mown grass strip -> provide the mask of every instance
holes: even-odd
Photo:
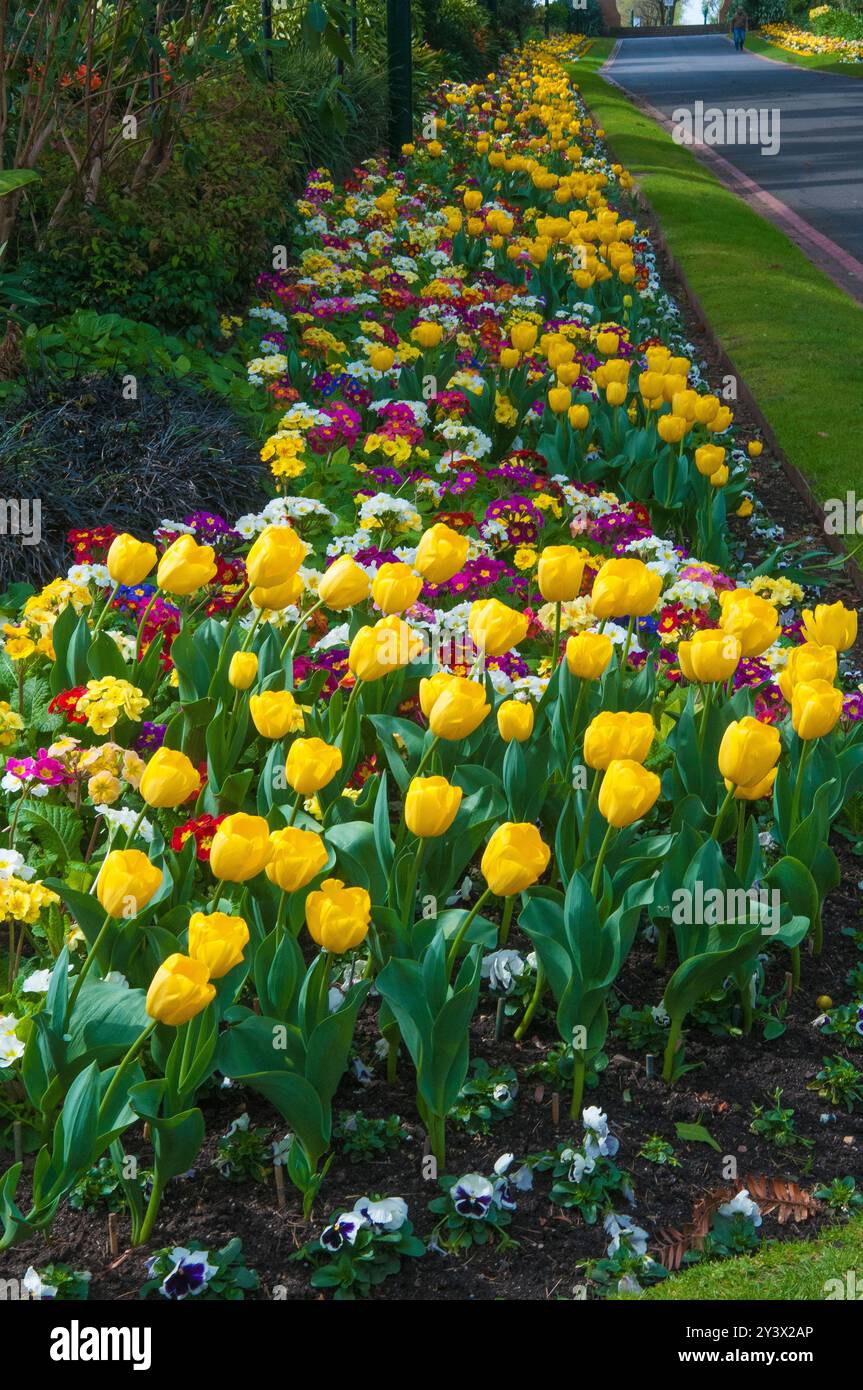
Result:
[[[718,1300],[738,1299],[746,1301],[779,1300],[822,1300],[828,1298],[852,1298],[863,1290],[863,1217],[857,1217],[842,1227],[831,1227],[812,1240],[771,1244],[754,1255],[698,1265],[674,1275],[636,1297],[653,1301]]]
[[[747,39],[747,48],[753,52],[773,59],[809,69],[855,78],[863,78],[863,63],[850,63],[842,62],[827,54],[806,55],[782,49],[760,35],[750,34]]]
[[[841,291],[786,236],[729,190],[686,148],[676,145],[668,134],[597,72],[613,47],[612,39],[597,40],[587,57],[567,67],[609,141],[613,154],[631,171],[655,211],[670,246],[718,338],[757,399],[788,459],[808,477],[818,498],[841,497],[860,475],[857,461],[863,430],[863,309]]]

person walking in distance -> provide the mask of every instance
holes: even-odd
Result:
[[[734,46],[737,51],[742,51],[744,48],[748,24],[748,17],[746,11],[740,6],[734,15],[732,21],[732,35]]]

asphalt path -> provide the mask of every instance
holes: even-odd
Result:
[[[713,125],[721,141],[694,147],[694,153],[712,163],[715,171],[795,239],[817,264],[858,298],[863,298],[863,79],[812,71],[735,49],[724,36],[717,35],[622,39],[602,74],[671,121],[671,127],[698,135],[696,103],[702,103],[703,134],[708,134],[712,111],[722,115]],[[743,122],[727,114],[742,109],[758,112],[758,136],[753,141],[755,122]],[[762,152],[775,143],[776,153]]]

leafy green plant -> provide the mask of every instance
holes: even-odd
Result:
[[[231,1124],[228,1130],[218,1141],[213,1163],[223,1178],[231,1182],[237,1183],[247,1180],[264,1181],[272,1158],[272,1147],[268,1140],[269,1132],[266,1127],[250,1127],[248,1114],[243,1114]]]
[[[334,1137],[342,1153],[353,1163],[372,1161],[399,1149],[401,1145],[410,1141],[411,1136],[398,1115],[393,1114],[385,1118],[368,1117],[358,1112],[342,1112],[334,1128]]]
[[[235,1238],[214,1253],[196,1241],[190,1242],[188,1247],[162,1247],[147,1262],[149,1277],[140,1289],[139,1298],[146,1299],[156,1294],[173,1301],[181,1301],[190,1296],[205,1301],[243,1301],[246,1293],[259,1288],[258,1274],[245,1265],[241,1239]]]
[[[856,1180],[849,1176],[844,1178],[836,1177],[828,1183],[817,1186],[814,1190],[814,1197],[823,1202],[832,1210],[850,1214],[863,1209],[863,1193],[857,1191]]]
[[[449,1116],[454,1124],[472,1134],[490,1134],[492,1125],[512,1112],[518,1092],[517,1076],[513,1068],[505,1064],[491,1069],[483,1059],[477,1058],[471,1064],[470,1074],[461,1089]]]
[[[403,1258],[419,1258],[425,1254],[425,1246],[414,1234],[406,1203],[399,1198],[361,1198],[353,1211],[340,1213],[333,1217],[318,1239],[309,1242],[290,1258],[314,1264],[311,1282],[314,1288],[332,1292],[335,1300],[344,1301],[366,1296],[371,1290],[400,1272]]]
[[[795,1127],[794,1112],[793,1108],[782,1105],[782,1089],[778,1087],[771,1093],[772,1106],[762,1105],[752,1102],[753,1119],[750,1123],[750,1132],[763,1137],[780,1149],[790,1149],[797,1148],[810,1149],[814,1147],[814,1140],[798,1134]]]
[[[469,1024],[477,1003],[481,973],[481,949],[472,946],[462,960],[453,984],[449,983],[448,944],[442,933],[438,933],[420,961],[393,958],[377,977],[377,986],[399,1027],[402,1038],[416,1069],[418,1109],[427,1127],[439,1168],[445,1164],[445,1124],[467,1076],[469,1059]]]
[[[638,1152],[638,1156],[658,1165],[673,1168],[679,1167],[680,1163],[675,1154],[673,1145],[658,1134],[651,1134],[644,1142]]]
[[[808,1083],[808,1087],[831,1104],[853,1113],[855,1103],[863,1102],[863,1075],[850,1060],[835,1056],[829,1059],[823,1059],[822,1066],[813,1080]]]
[[[124,1208],[125,1198],[121,1177],[118,1173],[112,1157],[104,1156],[73,1186],[68,1198],[68,1205],[75,1210],[96,1211],[103,1207],[110,1211],[118,1211]],[[136,1179],[142,1189],[142,1196],[146,1195],[152,1181],[152,1171],[142,1167],[136,1171]]]

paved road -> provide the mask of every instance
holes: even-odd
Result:
[[[779,112],[779,149],[774,155],[763,154],[758,143],[717,143],[712,150],[792,213],[784,228],[817,261],[858,298],[863,298],[863,121],[863,79],[815,72],[736,51],[723,35],[623,39],[604,75],[669,117],[685,107],[694,112],[696,102],[721,110],[755,107],[762,115],[764,134],[771,134],[774,110]],[[782,210],[762,199],[761,212],[781,223]],[[807,246],[804,226],[794,229],[795,217],[815,232]],[[735,182],[731,170],[725,169],[726,181]],[[840,253],[834,258],[826,237]],[[748,193],[754,201],[758,196],[750,186]]]

